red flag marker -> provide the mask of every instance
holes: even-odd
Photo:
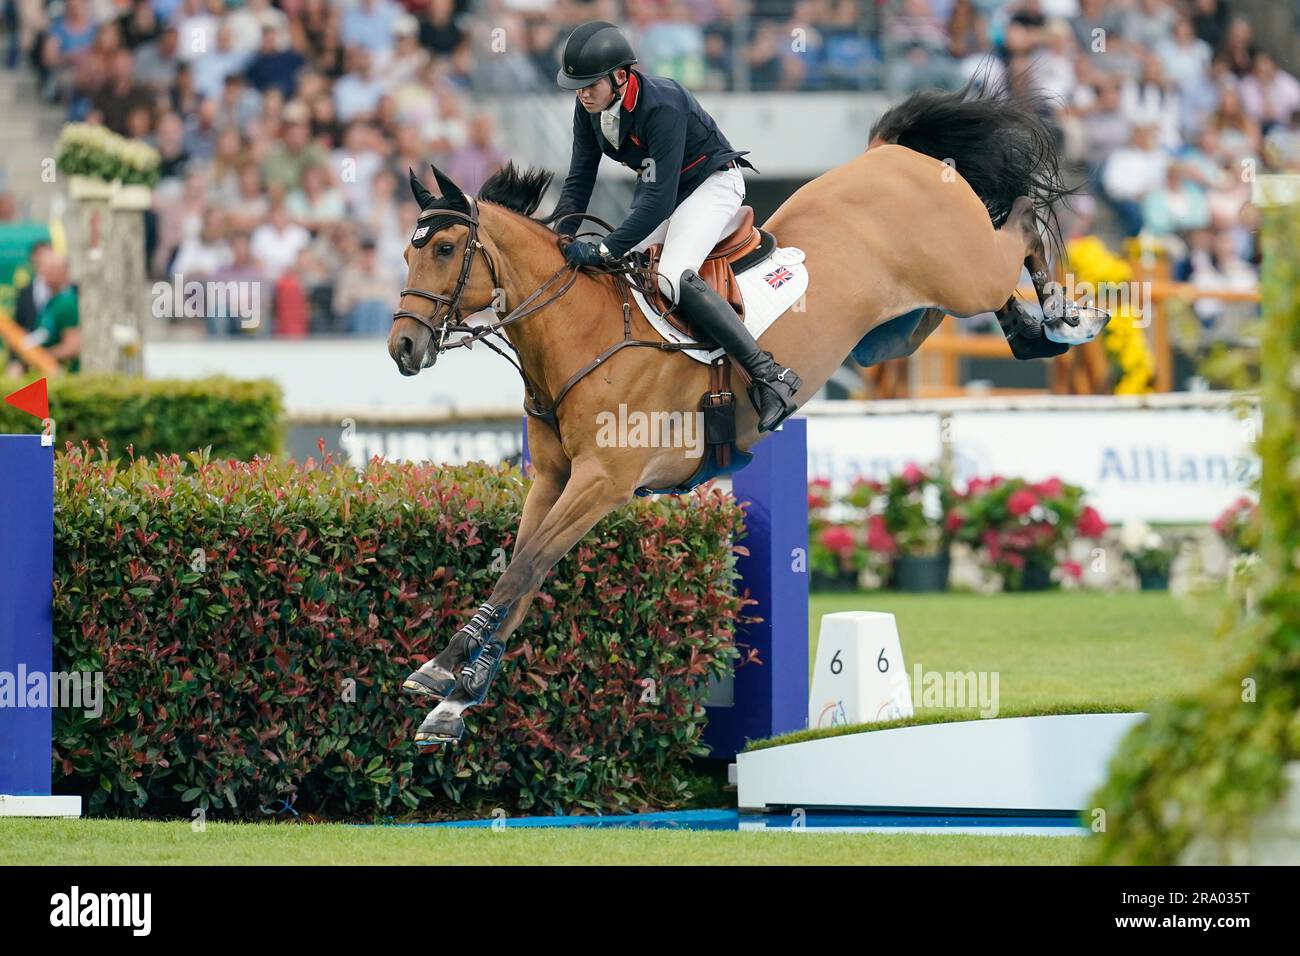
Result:
[[[47,389],[47,380],[42,378],[18,390],[4,398],[5,402],[42,420],[49,418],[49,409]]]

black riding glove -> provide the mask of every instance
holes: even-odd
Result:
[[[565,254],[566,261],[570,264],[585,267],[606,265],[613,261],[601,252],[598,246],[590,242],[581,240],[575,240],[566,247]]]

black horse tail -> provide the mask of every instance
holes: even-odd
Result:
[[[1060,254],[1064,246],[1057,210],[1058,203],[1079,190],[1064,183],[1056,137],[1044,117],[1050,114],[1048,97],[1029,91],[1029,83],[984,83],[985,77],[978,74],[959,91],[924,91],[915,93],[883,114],[873,127],[870,138],[900,145],[953,165],[986,206],[995,228],[1002,225],[1017,197],[1029,196],[1051,247]]]

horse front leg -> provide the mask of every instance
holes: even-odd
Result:
[[[497,627],[505,627],[507,635],[521,622],[536,592],[536,590],[517,602],[507,617],[502,617],[493,601],[481,606],[467,624],[459,629],[442,651],[411,673],[401,685],[404,692],[436,702],[444,699],[453,689],[461,669],[473,660]],[[514,554],[518,555],[528,540],[532,537],[563,492],[567,475],[552,469],[538,472],[526,496],[514,545]]]
[[[487,620],[476,639],[482,649],[462,668],[449,694],[425,719],[416,733],[416,743],[424,746],[458,741],[464,733],[463,711],[484,701],[505,654],[507,636],[523,615],[516,609],[539,588],[546,575],[603,517],[632,498],[635,483],[615,481],[602,464],[591,462],[575,468],[564,489],[537,529],[518,550],[490,596]]]

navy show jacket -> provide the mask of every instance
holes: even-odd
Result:
[[[616,149],[602,133],[599,112],[590,113],[575,101],[572,158],[555,214],[585,212],[592,193],[602,152],[639,173],[630,213],[623,223],[606,237],[603,244],[614,255],[624,255],[658,227],[710,175],[734,159],[741,166],[754,168],[744,157],[748,152],[733,149],[714,121],[688,90],[672,79],[647,75],[632,69],[624,89],[619,122],[619,143]],[[580,220],[570,219],[555,224],[559,231],[571,233],[579,231]]]

